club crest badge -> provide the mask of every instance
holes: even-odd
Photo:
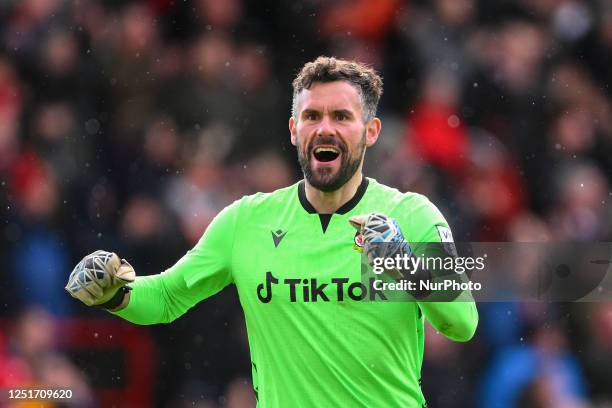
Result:
[[[363,251],[363,235],[358,231],[357,231],[354,238],[354,243],[353,247],[357,252],[362,253]]]

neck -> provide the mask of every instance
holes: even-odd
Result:
[[[356,194],[357,190],[363,179],[361,168],[339,189],[331,192],[325,192],[317,189],[305,180],[305,193],[307,199],[319,214],[332,214],[348,201]]]

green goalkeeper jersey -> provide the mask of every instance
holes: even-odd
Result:
[[[196,246],[173,266],[159,275],[140,277],[132,284],[131,298],[127,307],[115,314],[137,324],[167,323],[175,320],[198,302],[215,294],[230,284],[235,284],[245,316],[252,363],[253,385],[260,408],[310,407],[423,407],[426,403],[419,384],[424,341],[424,319],[419,302],[382,302],[361,280],[361,255],[355,248],[355,230],[347,220],[352,215],[380,212],[397,220],[408,242],[437,242],[449,240],[450,230],[441,213],[426,197],[415,193],[402,193],[365,177],[355,196],[332,216],[319,216],[306,198],[303,182],[269,193],[260,193],[242,198],[224,209],[211,223]],[[478,314],[472,302],[454,302],[447,305],[457,308],[453,313],[476,324]]]

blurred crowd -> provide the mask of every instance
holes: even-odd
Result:
[[[104,316],[103,312],[87,310],[62,291],[68,274],[81,257],[97,249],[113,250],[130,260],[139,275],[156,274],[170,266],[195,243],[217,211],[242,195],[284,187],[301,177],[287,128],[293,77],[304,63],[322,54],[369,62],[384,76],[385,88],[379,111],[384,126],[378,143],[366,156],[365,174],[402,190],[424,193],[444,212],[458,241],[612,241],[612,3],[605,0],[341,0],[337,1],[209,0],[4,0],[0,4],[0,255],[0,366],[0,385],[49,383],[54,373],[84,395],[76,404],[95,407],[96,378],[88,377],[52,339],[54,319]],[[453,344],[430,330],[427,337],[422,385],[432,407],[612,407],[612,303],[549,304],[492,303],[480,305],[481,323],[475,340],[465,345]],[[157,374],[153,388],[157,407],[253,407],[245,329],[235,291],[231,288],[201,304],[171,326],[150,328],[157,348]]]

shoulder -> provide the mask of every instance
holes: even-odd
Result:
[[[290,197],[293,193],[297,198],[297,184],[268,193],[257,193],[250,195],[246,195],[223,208],[215,217],[213,221],[207,229],[232,228],[235,230],[238,227],[243,228],[248,225],[252,225],[255,220],[262,221],[270,217],[274,217],[291,203]]]
[[[392,210],[399,211],[406,213],[411,213],[417,211],[430,211],[439,213],[438,208],[430,201],[428,197],[422,194],[414,192],[402,192],[395,188],[380,183],[374,179],[369,179],[369,184],[372,190],[373,196],[378,200],[384,200]]]
[[[397,220],[405,231],[409,231],[410,238],[416,241],[432,241],[437,240],[436,236],[440,233],[441,229],[448,229],[448,224],[444,216],[435,204],[431,202],[427,196],[413,192],[402,192],[394,188],[379,183],[374,180],[369,180],[374,192],[373,199],[385,203],[387,216],[388,215]]]
[[[297,187],[298,183],[270,192],[266,193],[259,192],[251,195],[247,195],[236,201],[232,205],[238,207],[242,211],[251,211],[259,209],[267,209],[265,210],[273,209],[277,207],[286,207],[293,197],[297,197]]]

